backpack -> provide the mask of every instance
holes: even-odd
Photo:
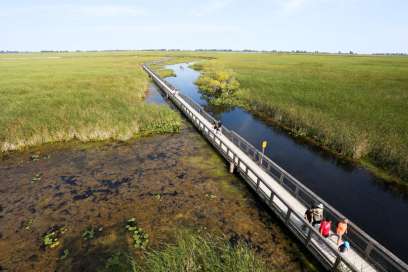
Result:
[[[314,208],[313,211],[313,221],[316,222],[320,222],[323,218],[323,209],[319,208]]]
[[[320,230],[322,234],[324,237],[328,237],[330,233],[331,225],[331,221],[323,221],[320,226]]]
[[[339,251],[342,252],[344,252],[350,248],[350,245],[348,241],[344,241],[339,247]]]

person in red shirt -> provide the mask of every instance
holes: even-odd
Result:
[[[331,224],[332,222],[329,220],[327,220],[324,218],[321,223],[320,226],[319,231],[322,236],[326,238],[330,236]]]

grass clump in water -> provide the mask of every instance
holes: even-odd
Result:
[[[157,272],[162,271],[217,271],[221,272],[236,271],[255,271],[253,272],[269,271],[265,263],[247,246],[241,243],[233,245],[220,239],[211,237],[208,235],[200,235],[187,232],[181,232],[175,245],[166,245],[162,250],[148,252],[143,267],[143,271],[153,271]]]
[[[201,75],[195,83],[199,86],[200,90],[202,90],[210,99],[211,103],[215,105],[226,104],[233,104],[235,100],[234,95],[239,88],[240,84],[235,77],[234,73],[230,70],[204,70]]]

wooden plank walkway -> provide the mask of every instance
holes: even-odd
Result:
[[[162,90],[177,106],[205,137],[223,156],[230,163],[231,169],[235,168],[260,197],[278,216],[309,250],[327,269],[335,271],[360,271],[364,272],[379,271],[408,271],[406,264],[393,255],[374,240],[351,223],[353,230],[359,232],[360,238],[367,244],[363,250],[357,246],[358,240],[349,239],[352,248],[344,253],[339,253],[336,244],[337,237],[333,234],[328,238],[323,238],[318,231],[302,218],[306,208],[305,202],[299,196],[301,192],[315,195],[300,185],[292,190],[288,190],[288,181],[296,180],[264,156],[261,161],[258,152],[248,143],[233,132],[223,128],[221,132],[217,133],[212,128],[214,119],[188,97],[181,94],[178,90],[162,79],[146,66],[142,66],[145,70]],[[376,259],[371,256],[373,252],[378,253],[381,258]],[[273,175],[273,170],[280,170],[280,175]],[[342,216],[336,210],[337,217]],[[334,209],[324,202],[329,209]],[[363,239],[372,239],[367,242]],[[320,200],[317,196],[314,200]],[[356,248],[352,247],[355,243]]]

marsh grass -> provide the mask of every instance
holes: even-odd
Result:
[[[175,132],[179,130],[181,123],[179,116],[167,107],[143,103],[149,81],[147,76],[141,68],[139,64],[161,56],[150,55],[145,53],[72,53],[70,54],[24,54],[0,56],[0,69],[2,73],[0,80],[0,151],[17,150],[29,146],[52,142],[76,140],[83,141],[90,141],[111,139],[120,140],[127,140],[136,136],[160,133]]]
[[[189,232],[181,232],[175,244],[166,245],[163,249],[147,252],[142,271],[153,271],[157,272],[164,271],[218,271],[222,272],[235,271],[251,271],[255,272],[260,271],[270,271],[266,265],[254,252],[250,247],[242,243],[238,243],[234,245],[217,238],[204,234],[196,234]]]
[[[236,104],[289,129],[297,136],[306,137],[344,157],[371,163],[406,181],[408,177],[408,57],[366,56],[293,55],[289,54],[217,54],[217,60],[201,62],[194,67],[199,70],[224,69],[233,69],[241,86],[235,95],[238,99]]]
[[[205,70],[201,69],[202,71],[200,76],[195,83],[205,95],[209,97],[210,102],[215,105],[233,105],[236,99],[235,94],[239,88],[239,82],[237,81],[233,72],[228,70],[219,70],[207,69]],[[199,65],[195,65],[195,69],[200,69]]]

